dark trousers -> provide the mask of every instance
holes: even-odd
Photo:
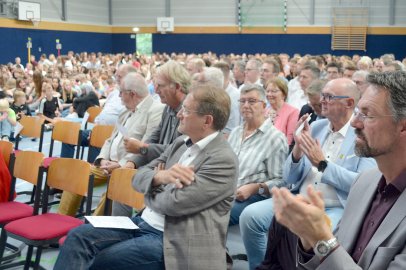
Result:
[[[264,261],[255,270],[289,270],[296,269],[296,255],[297,249],[298,237],[285,227],[277,222],[275,218],[273,218],[268,234],[268,238],[267,249]]]

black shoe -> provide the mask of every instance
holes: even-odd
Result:
[[[230,257],[234,260],[237,260],[248,261],[247,255],[245,254],[235,254],[237,255],[233,255]]]
[[[33,142],[37,141],[37,138],[32,138],[31,141],[33,141]]]

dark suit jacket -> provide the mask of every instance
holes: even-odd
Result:
[[[212,270],[226,269],[226,253],[225,246],[230,210],[235,192],[238,170],[238,159],[226,140],[225,141],[220,133],[216,138],[211,141],[199,154],[193,162],[195,173],[195,180],[192,184],[181,189],[177,189],[171,184],[155,188],[151,185],[157,164],[166,163],[165,168],[169,168],[178,162],[181,156],[187,148],[184,142],[184,137],[178,138],[161,156],[139,170],[133,180],[133,185],[136,190],[145,194],[145,204],[153,210],[165,216],[164,235],[164,259],[166,269],[193,269]]]

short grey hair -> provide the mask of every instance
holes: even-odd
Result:
[[[206,69],[205,67],[198,78],[198,82],[209,83],[216,87],[223,89],[224,87],[224,77],[223,72],[219,69],[215,67],[207,67]]]
[[[234,64],[234,66],[238,67],[239,71],[244,72],[245,70],[246,62],[242,60],[238,60],[240,61],[235,61]]]
[[[387,71],[389,72],[377,73],[375,72],[368,75],[367,80],[371,85],[375,86],[376,89],[386,91],[389,95],[388,106],[391,111],[393,115],[393,120],[396,122],[406,118],[406,72],[402,71],[397,71],[391,72]]]
[[[134,72],[130,72],[123,78],[123,82],[124,90],[136,93],[137,95],[141,97],[145,97],[149,94],[148,87],[146,83],[144,78],[139,74]]]
[[[352,76],[352,78],[359,77],[363,78],[365,81],[366,79],[369,74],[369,72],[364,70],[359,70],[355,72],[354,72]]]
[[[255,84],[243,84],[245,85],[241,88],[240,93],[242,95],[246,94],[252,91],[256,91],[259,94],[260,100],[266,103],[266,95],[265,90],[261,85]]]
[[[311,97],[320,96],[322,90],[326,84],[327,82],[326,80],[322,80],[316,79],[318,80],[315,80],[310,84],[306,90],[306,94]]]

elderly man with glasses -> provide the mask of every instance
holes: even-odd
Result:
[[[345,78],[340,78],[328,82],[321,92],[322,115],[326,118],[314,122],[309,126],[306,120],[309,115],[304,115],[299,121],[298,126],[304,123],[304,129],[295,135],[295,145],[284,166],[283,178],[291,187],[291,192],[306,195],[306,189],[308,185],[312,185],[324,195],[326,212],[332,222],[333,229],[336,226],[343,212],[351,185],[361,171],[377,166],[374,160],[369,158],[362,158],[355,155],[354,150],[354,143],[355,135],[354,128],[349,125],[354,114],[354,110],[359,98],[359,92],[354,82]],[[250,205],[244,210],[240,218],[240,226],[251,269],[253,269],[261,262],[265,255],[268,229],[271,224],[273,215],[273,198]]]
[[[269,197],[269,192],[272,187],[281,187],[286,185],[282,178],[282,169],[288,153],[288,147],[285,135],[276,128],[272,123],[271,119],[266,119],[265,114],[266,100],[265,91],[262,86],[254,84],[247,84],[242,87],[239,101],[240,105],[240,112],[244,123],[232,131],[228,139],[232,148],[239,158],[239,172],[236,196],[231,212],[230,221],[230,225],[235,225],[239,223],[239,217],[244,208],[251,204],[265,199]]]

